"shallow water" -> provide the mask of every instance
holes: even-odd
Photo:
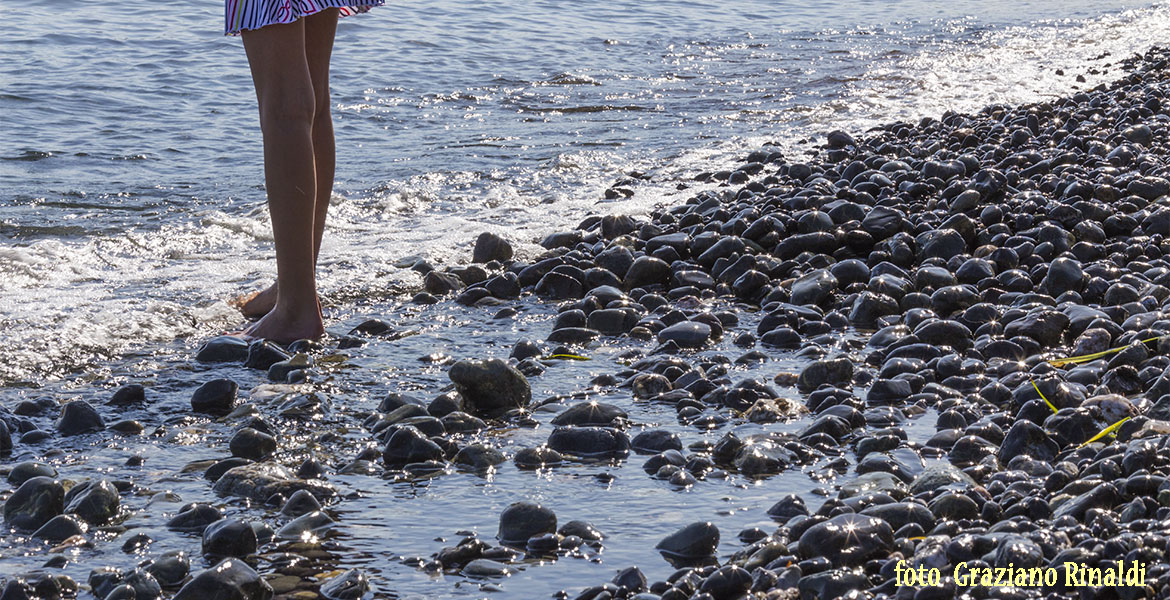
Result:
[[[444,262],[464,261],[479,230],[497,231],[532,253],[539,236],[594,212],[640,213],[657,204],[686,199],[677,182],[724,165],[767,142],[797,154],[808,138],[838,127],[861,130],[880,122],[979,108],[991,102],[1030,102],[1110,79],[1111,62],[1167,38],[1170,8],[1146,1],[984,2],[749,2],[736,3],[656,2],[504,3],[402,2],[341,23],[332,82],[339,149],[338,184],[322,264],[322,290],[339,307],[358,301],[377,302],[418,278],[395,265],[404,255],[419,254]],[[10,33],[0,50],[0,277],[0,329],[0,385],[32,387],[156,343],[238,327],[238,317],[221,301],[272,278],[270,235],[264,203],[255,101],[240,40],[220,35],[222,17],[217,3],[188,5],[95,1],[76,6],[35,0],[23,11],[12,11]],[[605,202],[601,192],[632,170],[650,175],[627,201]]]
[[[959,2],[753,3],[726,5],[687,3],[405,3],[346,20],[340,28],[333,83],[340,169],[322,273],[332,333],[342,334],[366,316],[384,317],[418,335],[349,352],[356,367],[320,384],[336,406],[331,427],[354,427],[389,391],[410,390],[429,400],[446,384],[445,367],[418,360],[437,351],[456,357],[504,357],[517,338],[545,339],[553,308],[529,303],[515,321],[492,320],[493,309],[405,306],[396,292],[419,283],[416,274],[397,265],[408,255],[423,255],[440,264],[467,260],[472,240],[483,229],[503,234],[530,256],[540,236],[592,213],[643,213],[656,205],[683,200],[700,188],[675,189],[698,172],[720,168],[767,142],[798,155],[829,128],[860,131],[876,123],[978,108],[989,103],[1036,101],[1113,78],[1109,64],[1167,37],[1170,8],[1145,2]],[[240,323],[223,299],[272,274],[254,102],[239,39],[220,37],[218,6],[141,5],[149,20],[126,20],[127,3],[95,2],[63,7],[41,0],[10,16],[12,35],[0,48],[0,142],[0,400],[7,408],[24,398],[86,399],[98,406],[122,383],[143,383],[151,400],[147,407],[116,416],[144,422],[148,436],[92,437],[19,448],[14,460],[38,457],[54,463],[68,480],[101,474],[181,497],[122,496],[132,516],[125,524],[157,539],[147,556],[178,548],[197,552],[198,540],[166,531],[161,524],[185,502],[217,500],[199,472],[180,473],[192,461],[224,457],[231,424],[188,419],[190,391],[207,379],[233,376],[245,390],[264,382],[261,375],[236,367],[203,367],[190,362],[191,352],[204,337]],[[436,581],[399,559],[433,554],[468,528],[491,539],[501,509],[522,497],[546,503],[562,520],[590,520],[609,536],[598,562],[573,557],[524,568],[491,597],[535,598],[608,580],[616,570],[636,563],[654,581],[673,569],[650,549],[661,537],[694,520],[712,520],[723,531],[722,557],[740,547],[734,533],[748,526],[771,526],[763,511],[782,494],[798,492],[816,508],[816,465],[763,480],[710,480],[681,491],[645,475],[635,454],[620,465],[577,465],[534,474],[505,463],[492,477],[454,472],[423,483],[388,482],[377,476],[337,476],[331,480],[360,497],[337,504],[339,567],[360,566],[373,577],[379,593],[404,597],[483,597],[479,582],[450,577]],[[636,426],[657,425],[679,432],[685,444],[763,428],[731,424],[707,433],[678,424],[673,409],[633,400],[626,392],[587,392],[591,377],[620,370],[618,359],[633,344],[612,342],[588,349],[593,361],[557,363],[533,382],[535,399],[579,392],[626,408]],[[143,557],[119,552],[123,535],[95,534],[96,548],[69,551],[65,572],[83,581],[92,566],[131,566]],[[6,533],[0,541],[0,579],[41,565],[46,547]],[[339,467],[373,441],[355,430],[342,443],[318,447],[305,432],[293,439]],[[792,354],[774,351],[766,364],[732,369],[732,380],[800,370]],[[493,433],[506,448],[534,445],[547,438],[551,413],[537,412],[542,427]],[[650,174],[627,201],[601,201],[603,191],[631,170]],[[228,500],[228,511],[274,522],[268,510]],[[935,429],[929,413],[906,425],[923,442]],[[704,354],[740,355],[728,340]],[[148,458],[143,468],[121,466],[135,452]],[[36,420],[50,430],[54,414]],[[768,429],[797,430],[799,421]]]

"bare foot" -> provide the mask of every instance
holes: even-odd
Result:
[[[277,287],[275,283],[262,290],[248,294],[242,295],[229,301],[230,305],[238,309],[246,318],[253,319],[260,318],[267,314],[274,308],[277,298]]]
[[[325,332],[318,303],[317,311],[304,314],[287,314],[282,311],[273,310],[241,331],[230,335],[237,335],[251,339],[263,339],[282,344],[287,344],[297,340],[306,339],[317,339],[323,336]]]

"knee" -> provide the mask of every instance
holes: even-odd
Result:
[[[264,130],[305,127],[311,125],[315,118],[318,110],[313,94],[293,93],[278,93],[266,94],[265,98],[260,107],[260,115],[261,125]]]

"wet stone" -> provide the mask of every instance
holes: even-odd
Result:
[[[387,439],[383,454],[383,461],[387,467],[401,467],[407,464],[424,462],[434,460],[443,460],[445,453],[441,447],[416,428],[411,426],[398,426]]]
[[[104,421],[98,412],[87,402],[83,400],[76,400],[63,405],[61,415],[56,424],[57,429],[63,436],[71,436],[100,431],[106,428]]]
[[[513,461],[519,469],[526,470],[532,470],[561,465],[564,461],[563,455],[559,452],[544,445],[534,448],[526,448],[517,452],[513,459]]]
[[[531,400],[531,390],[526,378],[516,369],[502,360],[493,359],[488,361],[478,361],[462,360],[452,366],[448,373],[460,394],[464,398],[471,413],[480,416],[494,416],[512,409],[526,407]]]
[[[7,476],[7,480],[12,486],[17,487],[29,479],[36,477],[46,477],[52,479],[57,477],[57,471],[51,466],[46,464],[29,461],[25,461],[15,465]]]
[[[287,499],[281,509],[281,514],[286,516],[297,517],[312,512],[321,510],[322,505],[312,494],[305,490],[298,490]]]
[[[259,543],[256,539],[256,533],[251,526],[239,519],[227,518],[218,520],[214,523],[207,525],[202,542],[202,551],[205,557],[212,558],[235,557],[245,557],[256,552]]]
[[[157,558],[152,559],[143,563],[143,568],[154,577],[163,589],[170,590],[178,589],[186,580],[190,570],[190,561],[186,553],[182,551],[170,551]]]
[[[123,552],[128,553],[134,553],[142,551],[149,547],[154,541],[150,536],[144,533],[137,533],[126,538],[121,547]]]
[[[234,457],[258,461],[264,460],[277,451],[277,443],[274,437],[250,427],[244,427],[235,433],[229,441],[229,449]]]
[[[849,385],[853,375],[853,364],[849,359],[845,358],[817,360],[802,370],[797,382],[797,386],[799,390],[806,393],[817,389],[820,385],[829,384],[840,387]]]
[[[206,341],[198,351],[195,357],[197,361],[205,363],[240,362],[247,360],[248,356],[248,343],[244,339],[234,336],[219,336]]]
[[[128,384],[118,389],[107,403],[107,405],[116,406],[131,406],[144,404],[146,400],[144,387],[140,384]]]
[[[273,343],[263,340],[258,340],[251,343],[248,348],[248,354],[244,366],[251,369],[266,371],[274,364],[287,360],[291,358],[289,354]]]
[[[225,417],[235,409],[239,384],[229,379],[216,379],[202,384],[194,393],[191,399],[191,404],[193,412],[208,414],[218,417]]]
[[[502,463],[506,460],[503,454],[498,450],[489,446],[478,444],[471,444],[460,449],[453,459],[454,463],[468,467],[477,471],[483,471]]]
[[[789,494],[771,506],[767,512],[768,516],[780,522],[785,522],[791,518],[796,516],[809,515],[808,511],[804,501],[800,497],[795,494]]]
[[[709,324],[693,321],[684,321],[665,328],[658,333],[657,340],[661,343],[673,342],[684,348],[701,348],[707,343],[711,336],[712,330]]]
[[[95,525],[102,525],[111,520],[118,512],[120,505],[120,499],[117,489],[107,479],[98,481],[89,481],[76,485],[64,496],[65,512],[76,515],[88,523]]]
[[[276,533],[276,537],[283,540],[300,540],[305,541],[310,538],[319,536],[336,526],[336,522],[328,515],[321,511],[314,511],[299,516],[282,527]]]
[[[548,447],[563,454],[584,458],[620,458],[628,454],[630,447],[629,438],[625,433],[617,429],[601,427],[583,427],[569,426],[567,427],[557,427],[550,435],[547,442]]]
[[[274,495],[288,497],[302,489],[312,494],[321,501],[333,497],[336,493],[333,487],[317,480],[311,481],[299,479],[285,467],[269,463],[254,463],[230,469],[212,486],[216,494],[248,498],[258,502],[264,502]]]
[[[615,405],[593,401],[577,403],[555,416],[551,421],[552,425],[564,426],[568,425],[587,426],[610,427],[622,426],[628,418],[627,413]]]
[[[156,600],[162,595],[162,588],[159,582],[146,570],[138,568],[126,574],[119,586],[112,591],[106,600],[111,600],[119,590],[125,590],[127,600]]]
[[[26,479],[5,502],[3,510],[5,522],[17,530],[34,531],[46,524],[49,520],[63,512],[65,491],[61,483],[48,477],[39,476]]]
[[[202,533],[206,526],[223,518],[223,514],[219,509],[207,504],[194,504],[186,507],[168,521],[167,528],[177,531]]]
[[[857,566],[872,558],[882,557],[894,548],[893,530],[888,522],[876,517],[853,514],[842,514],[811,527],[800,536],[797,552],[800,556],[806,558],[821,556],[826,557],[834,566]]]
[[[713,556],[719,544],[720,536],[718,528],[710,522],[695,522],[669,535],[658,543],[655,548],[669,560],[692,561],[707,558]]]
[[[1060,450],[1059,444],[1050,438],[1043,428],[1028,420],[1019,420],[1014,423],[1005,436],[1003,441],[1000,445],[998,456],[1002,462],[1006,462],[1017,456],[1027,456],[1042,461],[1051,461],[1056,457]]]
[[[212,597],[218,600],[271,600],[274,591],[253,569],[240,559],[228,558],[198,574],[179,590],[172,600],[205,600]]]
[[[360,600],[370,589],[370,584],[364,573],[357,569],[351,569],[330,579],[321,585],[320,594],[327,600]]]
[[[55,543],[59,543],[76,535],[81,535],[85,533],[87,529],[85,523],[73,515],[63,514],[54,517],[39,528],[33,533],[33,537]]]
[[[547,533],[557,533],[557,520],[553,511],[538,504],[531,502],[524,501],[511,504],[501,513],[497,537],[503,544],[524,546],[531,537]]]
[[[653,429],[639,432],[633,439],[630,444],[632,449],[641,454],[656,454],[668,450],[682,450],[682,444],[678,435],[670,431],[659,429]]]

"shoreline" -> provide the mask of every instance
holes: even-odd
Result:
[[[284,597],[391,597],[360,568],[314,579],[300,563],[340,572],[349,549],[325,532],[343,528],[361,488],[442,480],[463,469],[507,479],[507,496],[522,503],[528,473],[586,472],[605,485],[630,479],[669,495],[713,488],[718,495],[794,472],[811,474],[828,495],[782,493],[755,517],[776,525],[725,532],[702,518],[661,535],[656,550],[682,569],[652,582],[630,564],[608,583],[564,597],[712,598],[838,596],[853,589],[894,596],[896,562],[1001,567],[1112,560],[1135,553],[1148,563],[1151,591],[1170,585],[1164,552],[1170,408],[1170,264],[1170,148],[1165,146],[1169,52],[1156,48],[1128,65],[1133,73],[1119,82],[1048,103],[887,125],[859,136],[831,131],[821,156],[801,163],[770,151],[754,151],[739,168],[702,175],[730,185],[640,218],[602,214],[544,238],[545,255],[518,264],[507,241],[488,234],[478,239],[473,264],[426,272],[424,289],[411,302],[472,322],[445,343],[434,330],[419,332],[424,359],[394,362],[389,382],[371,374],[410,339],[417,323],[369,319],[332,347],[279,348],[211,340],[187,372],[162,374],[166,386],[123,386],[114,396],[84,392],[58,415],[56,399],[45,397],[0,410],[0,451],[10,434],[13,458],[53,463],[63,454],[114,439],[214,442],[174,476],[196,504],[172,503],[158,516],[149,507],[168,478],[140,484],[155,456],[136,454],[124,474],[68,487],[56,482],[42,467],[2,468],[15,495],[5,499],[5,522],[32,532],[52,521],[54,540],[41,557],[129,543],[134,529],[184,531],[194,537],[158,537],[171,555],[142,546],[145,568],[87,578],[111,595],[124,583],[143,598],[158,587],[189,599],[226,582],[211,566],[224,556],[245,556]],[[503,575],[520,570],[540,578],[544,559],[600,558],[624,533],[570,518],[585,506],[558,509],[507,502],[499,520],[500,545],[486,529],[465,537],[455,521],[446,540],[410,560],[423,573],[443,573],[522,595]],[[1043,359],[1120,347],[1112,358],[1056,369]],[[473,353],[475,329],[493,322],[513,325],[486,334],[491,351]],[[911,440],[913,420],[936,415],[936,434]],[[1081,443],[1126,416],[1114,442]],[[260,575],[228,558],[255,598]],[[83,458],[58,464],[68,481],[87,471]],[[551,379],[559,389],[543,399],[533,393]],[[511,362],[471,362],[509,350]],[[49,570],[33,578],[70,587]]]

